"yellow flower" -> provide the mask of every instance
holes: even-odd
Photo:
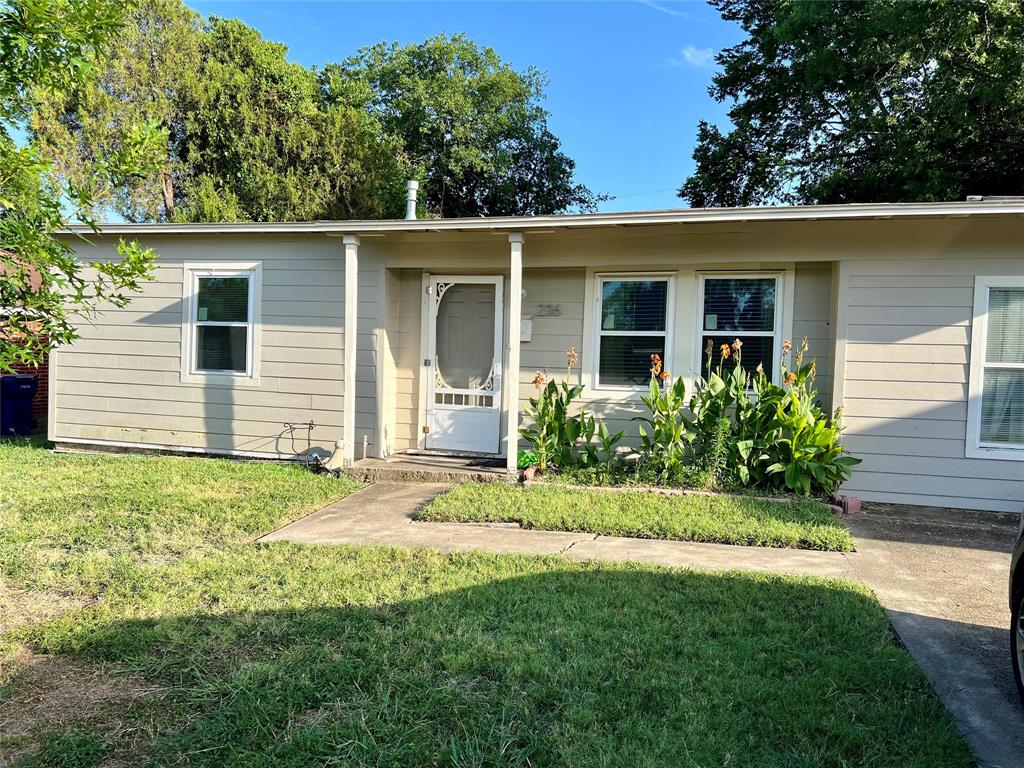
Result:
[[[785,385],[791,386],[795,383],[797,379],[797,375],[791,371],[785,378]]]
[[[731,350],[730,345],[723,343],[720,348],[721,356],[723,360],[729,359],[731,355]]]
[[[660,378],[663,382],[668,380],[672,377],[669,371],[666,370],[661,372],[660,377]]]

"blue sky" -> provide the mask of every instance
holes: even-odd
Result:
[[[741,40],[741,31],[704,3],[663,0],[624,2],[297,2],[185,1],[201,13],[240,18],[268,38],[288,45],[290,58],[309,66],[345,58],[362,47],[379,41],[416,42],[434,34],[465,32],[477,43],[491,47],[517,70],[533,65],[548,73],[547,103],[551,127],[577,165],[577,177],[594,191],[619,196],[601,207],[608,211],[676,207],[684,205],[674,192],[692,169],[692,151],[698,119],[722,121],[726,106],[715,103],[706,93],[714,67],[712,53]]]

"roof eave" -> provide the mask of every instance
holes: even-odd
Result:
[[[741,208],[676,209],[622,213],[404,220],[365,220],[296,222],[178,223],[112,223],[99,225],[103,234],[200,234],[204,233],[317,234],[403,233],[457,231],[525,231],[537,229],[572,229],[617,226],[642,226],[671,224],[728,223],[775,221],[841,220],[1010,215],[1024,215],[1024,202],[993,202],[976,202],[883,204],[860,204]],[[95,234],[89,226],[78,224],[67,227],[63,232],[77,234]]]

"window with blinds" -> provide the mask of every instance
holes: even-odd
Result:
[[[986,286],[986,310],[983,330],[984,338],[980,377],[981,400],[978,429],[980,446],[1024,449],[1024,279],[1020,286]]]
[[[193,277],[192,357],[191,371],[198,374],[215,373],[247,376],[251,374],[252,362],[252,273],[194,272]]]
[[[600,305],[598,333],[598,354],[597,387],[645,388],[650,382],[651,356],[657,354],[664,362],[665,368],[669,370],[669,311],[671,303],[668,277],[598,277]]]
[[[699,348],[701,352],[701,372],[706,373],[710,359],[710,366],[714,370],[721,360],[721,345],[732,345],[737,338],[742,342],[740,362],[749,373],[762,364],[767,377],[773,378],[779,349],[780,321],[777,305],[779,277],[773,276],[701,275],[701,310]],[[736,364],[736,357],[730,354],[730,358],[724,362],[724,367],[730,371]]]

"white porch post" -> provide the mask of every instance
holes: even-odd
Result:
[[[344,360],[343,379],[344,383],[343,404],[343,457],[346,465],[351,466],[355,459],[355,425],[357,328],[358,318],[358,249],[360,241],[356,235],[345,235],[343,239],[345,256],[344,348]]]
[[[508,314],[508,343],[507,368],[504,378],[508,406],[506,443],[507,469],[513,474],[517,469],[520,373],[520,356],[522,293],[522,256],[524,239],[523,233],[509,233],[510,255],[510,270]]]

